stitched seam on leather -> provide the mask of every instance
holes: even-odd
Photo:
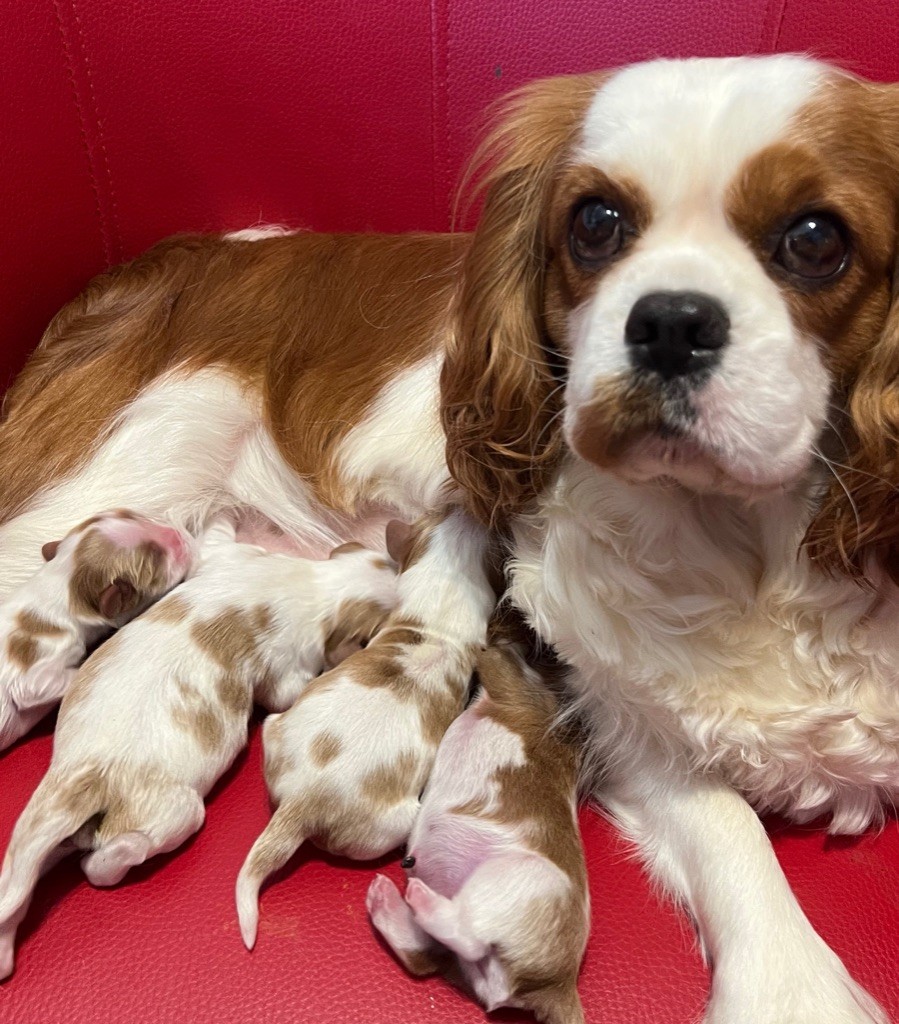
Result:
[[[447,229],[449,179],[447,134],[448,130],[448,7],[451,0],[431,0],[432,66],[432,107],[433,187],[434,229],[442,231]]]
[[[754,52],[759,53],[770,53],[775,51],[780,35],[787,3],[787,0],[767,0],[764,16],[761,20],[758,38]]]
[[[779,44],[783,25],[788,4],[788,0],[782,0],[780,12],[777,22],[772,44],[772,50],[775,50]]]
[[[111,247],[115,262],[122,260],[123,252],[117,206],[107,148],[105,143],[103,123],[100,118],[96,92],[89,58],[83,24],[76,7],[75,0],[69,0],[78,32],[82,56],[88,87],[88,92],[93,120],[96,130],[96,139],[101,158],[107,186],[107,195],[111,224],[106,225],[107,233],[111,233]]]
[[[60,0],[53,0],[54,11],[64,49],[66,69],[72,88],[73,97],[78,117],[80,133],[86,158],[97,217],[97,222],[106,265],[112,264],[112,252],[103,214],[101,195],[92,149],[87,134],[87,124],[76,77],[72,52],[61,13]]]
[[[437,118],[437,57],[436,53],[437,45],[437,0],[430,0],[429,7],[430,47],[431,97],[431,141],[432,163],[432,215],[433,227],[437,226],[438,189],[437,174],[437,130],[436,126]]]

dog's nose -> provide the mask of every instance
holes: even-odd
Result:
[[[695,292],[657,292],[643,296],[633,305],[625,327],[625,340],[630,349],[632,364],[639,368],[654,371],[667,379],[709,368],[717,362],[721,349],[728,342],[729,318],[722,304],[710,296]]]

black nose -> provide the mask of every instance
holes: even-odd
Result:
[[[654,371],[667,379],[709,368],[717,362],[721,348],[728,342],[729,318],[722,304],[708,295],[694,292],[657,292],[643,296],[633,305],[625,327],[625,341],[630,347],[632,364],[639,368]]]

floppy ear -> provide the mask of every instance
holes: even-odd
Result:
[[[547,256],[546,216],[560,165],[571,148],[587,107],[601,80],[599,75],[552,78],[527,85],[506,100],[499,125],[478,151],[467,180],[479,178],[478,194],[485,194],[482,216],[462,263],[460,286],[455,299],[453,330],[441,379],[443,424],[447,440],[447,459],[451,475],[465,488],[471,510],[484,522],[499,523],[534,492],[560,452],[559,432],[553,429],[561,390],[548,362],[542,311]]]
[[[834,480],[806,536],[810,556],[824,568],[847,573],[862,580],[877,562],[899,583],[899,296],[894,272],[892,305],[880,336],[864,357],[848,399],[852,438],[846,438],[849,450],[839,481]]]
[[[54,559],[61,543],[61,541],[51,541],[43,544],[41,550],[44,561],[49,561]]]
[[[416,537],[415,527],[400,520],[391,520],[386,524],[385,541],[388,554],[398,566],[402,566],[410,554]]]
[[[899,584],[899,85],[882,86],[866,84],[866,99],[876,119],[874,131],[887,153],[870,156],[893,167],[890,177],[894,200],[894,257],[890,306],[879,334],[863,354],[849,387],[846,405],[851,434],[846,439],[847,452],[839,480],[835,479],[805,537],[810,556],[825,569],[846,573],[862,582],[878,564]]]
[[[123,578],[116,578],[100,595],[98,601],[98,608],[100,615],[109,620],[114,620],[127,611],[131,611],[137,605],[138,597],[136,589],[129,581]]]

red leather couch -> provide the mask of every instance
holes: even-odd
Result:
[[[501,92],[537,75],[599,68],[649,57],[810,50],[874,78],[899,79],[899,23],[894,0],[679,0],[352,0],[319,4],[289,0],[0,0],[5,39],[0,67],[0,389],[20,367],[52,313],[95,273],[174,231],[232,229],[267,221],[330,230],[447,229],[453,188],[489,101]],[[232,902],[234,874],[267,816],[257,735],[249,750],[213,793],[204,831],[179,854],[158,860],[113,891],[92,891],[73,862],[56,870],[42,885],[24,926],[16,975],[0,989],[0,1022],[12,1024],[146,1024],[268,1022],[407,1024],[481,1021],[483,1012],[439,981],[410,981],[369,933],[363,895],[375,868],[307,857],[264,896],[260,942],[252,956],[240,944]],[[591,873],[594,926],[581,984],[590,1024],[690,1024],[701,1011],[707,980],[686,921],[652,895],[640,870],[607,823],[585,810],[583,828]],[[771,826],[779,857],[808,914],[855,974],[899,1018],[899,831],[893,821],[882,834],[848,842],[827,840],[816,831]],[[0,848],[49,759],[50,726],[0,758]],[[527,1019],[511,1012],[495,1019],[511,1022]]]

